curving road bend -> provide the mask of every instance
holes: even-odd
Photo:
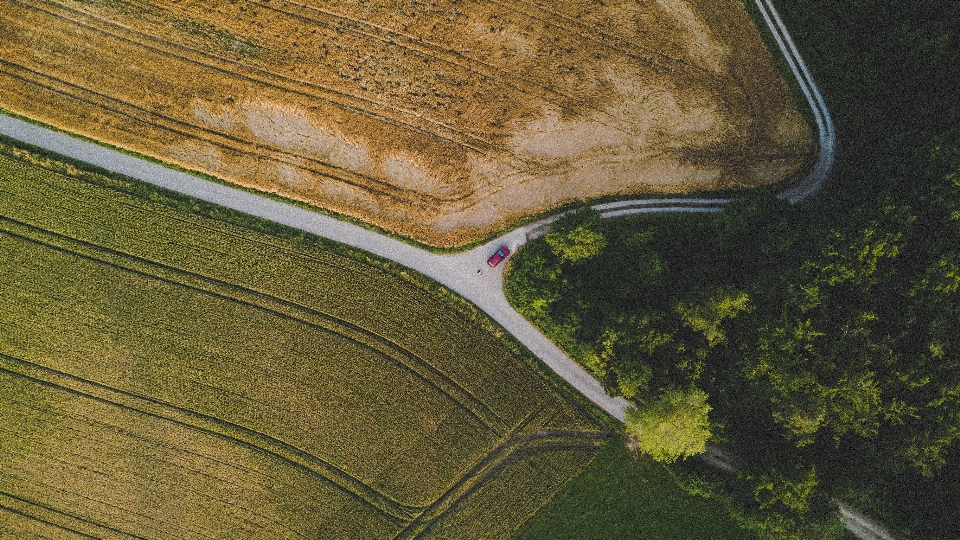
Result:
[[[809,71],[771,0],[755,0],[765,22],[798,83],[803,94],[812,111],[818,131],[819,150],[817,158],[807,175],[794,185],[779,193],[778,197],[794,204],[803,201],[819,192],[830,175],[835,158],[836,136],[834,125],[826,104]]]
[[[572,360],[508,304],[504,295],[502,275],[504,264],[493,270],[486,265],[486,258],[502,244],[514,251],[532,239],[543,235],[556,216],[520,227],[469,251],[455,254],[435,254],[362,227],[292,205],[202,179],[10,117],[0,114],[0,133],[33,145],[118,173],[193,197],[334,240],[384,257],[428,276],[469,300],[495,320],[559,375],[590,400],[620,421],[624,421],[631,403],[621,397],[609,397],[598,380]],[[770,0],[756,0],[766,23],[797,80],[813,112],[819,133],[819,151],[817,159],[807,176],[777,196],[796,204],[817,193],[828,177],[834,160],[835,134],[829,112],[807,68]],[[719,212],[730,199],[689,198],[631,200],[594,205],[604,218],[633,214],[673,212]]]

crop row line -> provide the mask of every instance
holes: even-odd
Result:
[[[332,485],[382,514],[396,524],[401,525],[419,513],[422,509],[405,505],[393,500],[339,468],[289,444],[248,428],[217,418],[186,409],[157,399],[114,388],[24,360],[0,353],[0,371],[29,380],[40,385],[50,387],[102,403],[178,425],[194,431],[216,437],[271,456]]]
[[[218,56],[158,38],[69,7],[50,0],[37,0],[88,20],[85,22],[16,0],[10,0],[35,10],[162,55],[175,58],[234,77],[239,77],[266,86],[310,98],[329,102],[346,109],[431,137],[470,149],[485,156],[490,150],[499,150],[496,145],[481,138],[458,131],[450,126],[425,117],[417,113],[317,84],[274,73],[267,70]],[[133,36],[139,39],[121,36],[121,34]],[[213,65],[212,60],[223,65]],[[422,125],[411,123],[412,119]],[[304,90],[309,88],[313,93]],[[430,126],[430,130],[422,126]]]
[[[312,6],[289,0],[278,0],[278,4],[288,6],[285,10],[275,4],[254,0],[249,0],[260,7],[323,26],[329,29],[345,32],[358,37],[400,47],[425,57],[429,57],[460,68],[471,73],[498,81],[509,87],[522,93],[533,94],[547,102],[559,107],[563,110],[591,110],[601,115],[609,117],[608,113],[573,96],[559,91],[553,87],[533,82],[522,76],[484,61],[395,30]],[[308,15],[304,13],[316,13],[328,20],[315,16]],[[298,11],[291,11],[289,7]]]
[[[313,157],[296,155],[273,146],[267,146],[235,136],[198,126],[75,84],[0,58],[0,63],[4,68],[1,74],[55,93],[121,117],[183,137],[203,140],[217,147],[243,155],[248,154],[265,155],[278,162],[363,189],[368,192],[402,202],[421,201],[452,202],[426,194],[404,190],[381,180],[349,170],[340,168]]]
[[[161,443],[156,440],[134,432],[128,428],[87,416],[68,414],[16,400],[7,400],[6,405],[15,404],[48,417],[55,416],[83,424],[79,427],[58,425],[61,435],[68,430],[81,440],[89,440],[90,432],[82,428],[106,429],[114,433],[119,433],[126,438],[136,440],[139,444],[170,452],[172,447]],[[197,492],[202,498],[220,503],[264,519],[281,528],[289,531],[293,534],[305,538],[303,534],[294,530],[274,517],[260,513],[258,507],[253,507],[224,498],[218,493]],[[268,479],[268,483],[257,483],[259,487],[272,491],[272,482],[278,482],[277,478],[235,462],[227,462],[212,456],[194,452],[185,448],[175,448],[175,453],[187,455],[214,462],[229,468],[235,468]],[[196,469],[190,469],[193,473],[215,482],[227,483],[238,489],[250,490],[251,484],[242,485],[229,479]],[[171,484],[169,478],[165,476],[159,477],[142,474],[138,476],[154,485],[168,485],[175,491],[180,491],[181,486]],[[113,478],[114,481],[124,481],[113,476],[110,470],[103,470],[88,465],[81,467],[86,471]],[[71,467],[75,464],[67,459],[46,455],[46,460],[52,460]],[[128,508],[114,507],[126,513],[133,514],[150,520],[149,516],[132,511]],[[11,437],[21,437],[17,431],[0,428],[0,432]],[[18,479],[39,483],[36,479],[19,475],[8,475]],[[99,499],[96,503],[101,507],[104,503]],[[73,456],[82,458],[83,456],[70,452]],[[47,484],[50,489],[60,489],[54,486]],[[83,497],[93,501],[92,497]],[[0,470],[0,477],[5,473]],[[192,530],[195,534],[200,531]],[[73,490],[74,495],[79,494]],[[204,481],[200,484],[207,485]]]
[[[462,506],[469,503],[470,497],[490,482],[496,480],[506,468],[513,466],[517,463],[538,455],[563,452],[572,452],[594,454],[604,447],[605,442],[601,439],[595,440],[591,438],[573,439],[569,437],[564,437],[553,440],[541,439],[522,445],[511,453],[509,457],[499,462],[494,466],[486,471],[481,479],[474,483],[419,530],[413,538],[421,538],[432,530],[442,519]]]
[[[100,515],[110,511],[117,511],[152,521],[162,521],[143,513],[146,509],[139,507],[121,506],[121,501],[113,501],[98,497],[93,493],[89,493],[82,485],[69,484],[69,489],[60,481],[56,479],[45,480],[35,475],[27,477],[0,471],[0,477],[7,481],[11,478],[25,483],[45,494],[55,496],[75,496],[97,507],[96,515]],[[71,466],[72,463],[56,456],[47,456],[49,462]],[[142,524],[138,534],[150,537]],[[191,532],[198,532],[191,528]],[[153,531],[157,530],[154,526]]]
[[[703,68],[640,45],[624,38],[610,34],[600,29],[555,12],[536,2],[521,3],[514,0],[492,0],[493,3],[529,18],[566,31],[585,41],[590,41],[627,57],[647,63],[659,71],[683,76],[687,78],[695,78],[691,72],[698,72],[706,76],[706,80],[715,80],[715,75]],[[547,15],[546,17],[531,12],[531,7]],[[640,51],[643,55],[633,51]],[[675,70],[675,66],[682,69]]]
[[[429,378],[428,364],[454,383],[445,385],[444,392],[451,393],[481,416],[480,403],[485,403],[485,395],[467,376],[474,373],[451,372],[447,367],[466,352],[460,346],[444,345],[444,329],[462,324],[462,314],[420,301],[369,305],[358,313],[353,298],[360,293],[371,301],[376,301],[369,286],[389,298],[409,293],[410,283],[385,277],[380,270],[339,257],[317,257],[323,252],[293,247],[296,259],[287,258],[283,253],[262,253],[231,241],[232,236],[245,241],[251,240],[275,250],[281,248],[267,236],[259,235],[216,221],[199,222],[174,212],[170,217],[210,230],[201,238],[217,238],[216,243],[196,241],[179,227],[166,227],[160,237],[150,237],[145,246],[142,239],[137,240],[138,248],[122,247],[121,255],[133,251],[150,261],[159,261],[207,279],[219,279],[266,296],[248,298],[230,290],[217,292],[282,311],[300,321],[306,320],[349,335],[342,327],[332,327],[324,320],[331,319],[335,323],[345,320],[354,323],[355,338],[380,349],[379,353],[394,357],[405,354],[400,360]],[[144,213],[150,205],[136,197],[120,197],[121,208],[114,203],[103,204],[103,195],[92,184],[82,183],[74,185],[54,183],[38,192],[23,181],[12,181],[8,216],[35,216],[29,208],[46,206],[48,200],[64,197],[84,204],[94,219],[78,229],[53,227],[37,222],[34,217],[23,219],[40,225],[40,230],[23,229],[21,233],[51,239],[43,229],[55,228],[68,238],[97,238],[89,233],[110,225],[97,217],[127,213],[126,206],[133,211],[128,217],[134,221],[152,225],[158,217]],[[399,332],[393,321],[428,315],[435,320],[429,331],[419,328]],[[333,283],[322,277],[321,290],[307,283],[335,268],[349,273]],[[196,248],[222,254],[214,267],[194,257]],[[484,418],[502,433],[505,428],[497,419],[506,413],[495,407],[495,413]],[[275,282],[262,276],[286,275],[288,286],[276,286]],[[285,304],[265,304],[260,298],[288,300]],[[314,265],[313,260],[326,265],[334,263],[330,269]],[[242,265],[244,271],[236,275],[233,269]],[[105,244],[117,249],[117,239]],[[137,236],[136,227],[124,234]],[[152,268],[146,268],[148,274],[157,274]],[[175,280],[183,284],[184,278],[175,276]],[[209,285],[199,284],[204,290],[210,290]],[[75,245],[64,245],[75,252]],[[469,396],[455,388],[460,386]]]
[[[609,434],[601,432],[586,432],[562,430],[554,430],[512,436],[506,439],[479,462],[431,505],[420,514],[395,536],[393,540],[410,540],[422,537],[435,523],[461,504],[471,495],[494,478],[507,467],[518,461],[536,454],[558,451],[573,451],[594,452],[601,448]]]
[[[601,432],[579,432],[575,431],[553,432],[541,431],[524,434],[519,434],[544,416],[545,412],[556,411],[557,403],[548,400],[532,411],[512,429],[502,441],[443,494],[395,536],[394,540],[400,540],[416,538],[428,530],[430,526],[481,486],[493,475],[509,464],[511,458],[518,450],[534,441],[545,440],[554,440],[562,438],[585,438],[591,440],[603,440],[608,434]]]
[[[101,524],[70,514],[35,501],[30,500],[4,491],[0,491],[0,509],[20,515],[34,521],[40,522],[84,538],[105,540],[122,539],[128,539],[147,540],[143,537]]]
[[[459,406],[481,425],[499,435],[505,434],[507,428],[505,421],[478,398],[435,367],[412,352],[387,339],[357,325],[301,305],[240,286],[147,260],[131,255],[71,238],[5,217],[0,216],[0,231],[22,239],[142,276],[199,292],[259,310],[345,338],[391,362],[417,377]]]
[[[726,88],[726,80],[707,69],[649,48],[641,46],[630,40],[606,32],[601,29],[555,12],[537,2],[523,3],[517,0],[492,0],[496,4],[505,7],[513,5],[513,10],[526,16],[568,31],[583,40],[592,42],[630,58],[651,66],[654,70],[691,81],[698,81],[706,87],[714,90],[713,95],[722,102],[729,103],[738,96]],[[551,21],[528,11],[531,6],[541,12],[553,17],[558,20]],[[641,51],[642,55],[634,51]],[[733,79],[735,85],[737,79]]]

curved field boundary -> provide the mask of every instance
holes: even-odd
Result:
[[[533,454],[555,451],[575,451],[596,452],[607,439],[607,434],[571,431],[544,431],[532,434],[515,436],[506,440],[475,465],[473,469],[456,483],[433,504],[426,509],[395,536],[394,540],[416,539],[427,533],[433,524],[464,501],[505,468],[518,460]]]
[[[548,219],[513,230],[464,253],[440,255],[407,244],[371,230],[302,208],[208,181],[8,117],[0,115],[0,132],[30,144],[168,189],[365,250],[408,267],[435,280],[475,304],[583,395],[622,422],[631,403],[621,397],[611,397],[594,377],[576,363],[510,306],[503,293],[502,274],[504,264],[492,270],[486,266],[486,259],[501,244],[516,250],[528,241],[527,234],[532,227],[542,226]],[[836,142],[832,121],[823,99],[770,0],[757,0],[769,28],[776,38],[779,49],[788,61],[818,122],[819,136],[819,155],[813,168],[798,184],[781,192],[779,196],[795,203],[815,195],[823,185],[831,171]],[[622,202],[630,206],[606,212],[608,216],[653,212],[695,212],[718,211],[723,205],[706,198],[692,198],[667,206],[656,206],[664,199],[647,199]]]
[[[402,525],[421,513],[423,509],[405,505],[393,500],[335,466],[293,446],[263,434],[223,420],[198,413],[162,401],[113,388],[0,353],[0,371],[49,387],[55,388],[75,395],[175,424],[267,454],[334,486],[347,495],[355,498],[385,516],[398,525]]]
[[[0,511],[7,511],[21,516],[33,522],[39,522],[64,532],[83,538],[106,540],[148,540],[141,536],[114,528],[92,522],[47,506],[0,490]]]
[[[354,324],[297,304],[242,287],[168,266],[47,231],[4,217],[0,217],[0,232],[149,278],[192,290],[263,311],[327,332],[339,335],[373,352],[416,376],[452,401],[485,428],[500,436],[507,432],[506,422],[478,398],[420,357],[393,342]]]

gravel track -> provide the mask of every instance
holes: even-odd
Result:
[[[572,360],[509,305],[504,295],[502,277],[503,265],[496,269],[489,268],[484,261],[498,246],[505,245],[514,251],[532,239],[541,236],[555,216],[520,227],[466,252],[454,254],[435,254],[362,227],[296,206],[209,181],[84,141],[7,116],[0,115],[0,133],[33,145],[177,192],[337,241],[384,257],[428,276],[469,300],[494,319],[572,386],[618,420],[623,421],[630,403],[621,397],[608,396],[599,382]],[[764,19],[793,73],[813,113],[819,133],[819,154],[808,175],[777,195],[793,204],[817,194],[828,177],[834,160],[835,134],[830,114],[807,68],[770,0],[756,0]],[[604,218],[646,213],[720,212],[729,199],[674,198],[670,199],[641,199],[594,205]]]

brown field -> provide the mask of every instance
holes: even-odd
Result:
[[[0,23],[0,106],[60,127],[242,185],[271,192],[343,213],[433,245],[452,246],[469,242],[528,215],[577,199],[610,194],[683,192],[770,184],[788,178],[803,165],[812,148],[811,135],[740,0],[557,1],[552,2],[423,0],[249,1],[3,0]]]

